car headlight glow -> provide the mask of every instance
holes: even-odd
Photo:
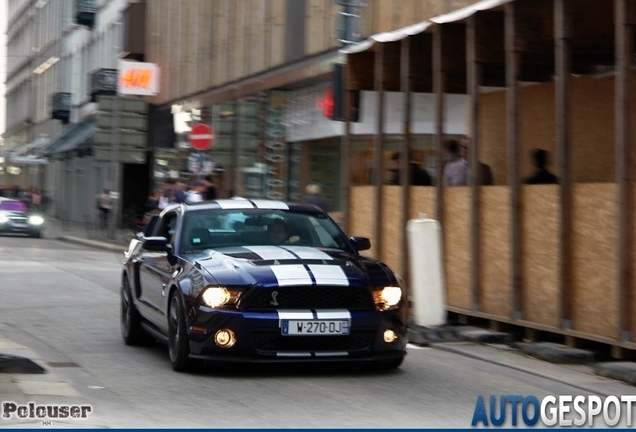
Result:
[[[41,225],[44,223],[44,219],[40,216],[34,215],[32,216],[30,216],[28,220],[29,224],[34,225]]]
[[[380,310],[389,310],[397,308],[399,304],[402,297],[402,289],[398,286],[388,286],[381,289],[376,290],[373,292],[373,296],[376,307]]]
[[[0,223],[4,223],[8,222],[8,219],[6,215],[2,214],[0,214]]]
[[[224,306],[234,306],[238,301],[242,291],[228,290],[226,287],[210,286],[205,288],[201,296],[203,303],[208,306],[214,308],[218,308]]]

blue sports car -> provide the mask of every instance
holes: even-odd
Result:
[[[131,242],[124,261],[121,291],[121,329],[124,342],[128,345],[142,344],[152,338],[167,343],[173,370],[186,370],[193,359],[232,362],[315,362],[338,361],[372,362],[382,367],[395,368],[400,366],[406,353],[407,310],[404,292],[393,272],[383,263],[361,256],[358,252],[370,248],[369,239],[356,237],[348,238],[328,215],[316,207],[264,200],[233,199],[170,206],[149,221],[144,231]]]

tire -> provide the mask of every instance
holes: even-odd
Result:
[[[121,294],[121,307],[120,324],[122,336],[125,344],[129,346],[146,345],[150,338],[143,330],[141,324],[141,317],[134,304],[127,276],[124,276],[122,283]]]
[[[174,371],[185,371],[189,369],[191,365],[189,358],[189,344],[187,336],[183,302],[179,294],[175,291],[170,298],[168,314],[168,344],[170,360]]]
[[[42,232],[38,230],[39,231],[32,231],[30,235],[33,238],[41,238],[42,236]]]

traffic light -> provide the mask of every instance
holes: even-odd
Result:
[[[360,96],[360,91],[350,91],[351,103],[349,115],[347,116],[345,112],[345,69],[343,64],[335,64],[333,73],[332,86],[333,91],[332,93],[331,114],[330,118],[335,121],[346,121],[348,116],[351,122],[359,122]]]

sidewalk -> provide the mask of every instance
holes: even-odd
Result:
[[[57,219],[47,219],[44,231],[44,238],[57,239],[77,244],[118,252],[124,251],[135,234],[134,230],[121,229],[116,232],[114,236],[109,236],[107,232],[99,229],[91,224],[74,222],[68,222]]]

